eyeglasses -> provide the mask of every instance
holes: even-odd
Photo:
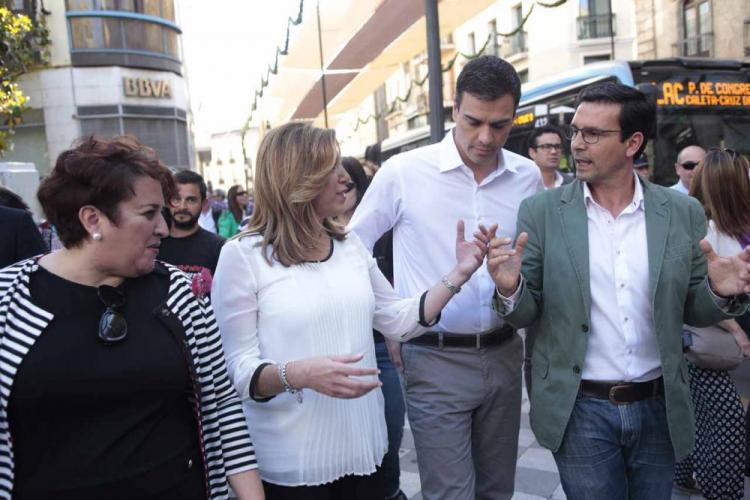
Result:
[[[580,133],[584,142],[588,144],[596,144],[599,140],[601,136],[611,133],[621,132],[623,130],[604,130],[589,128],[580,129],[573,125],[571,125],[562,130],[567,139],[573,141],[580,131]]]
[[[346,191],[346,193],[348,193],[352,191],[356,188],[356,184],[355,183],[350,181],[350,182],[345,183]]]
[[[247,191],[240,191],[236,193],[235,196],[240,196],[249,194],[247,192]]]
[[[535,149],[541,149],[545,151],[558,151],[558,152],[563,150],[563,145],[561,144],[540,144],[532,147]]]
[[[107,345],[111,345],[121,341],[127,336],[127,324],[123,315],[115,309],[124,306],[124,296],[122,291],[116,288],[107,285],[103,285],[98,288],[98,296],[100,300],[106,307],[106,308],[100,319],[99,324],[98,337],[100,341]]]
[[[686,161],[679,164],[686,170],[692,170],[697,166],[699,162],[693,161]]]

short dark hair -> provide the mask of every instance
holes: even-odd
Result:
[[[655,109],[644,93],[632,87],[612,82],[603,82],[590,85],[581,90],[577,97],[576,107],[585,102],[619,104],[621,107],[619,115],[620,137],[621,143],[638,131],[644,135],[643,143],[633,158],[637,158],[645,150],[648,140],[653,134],[655,115]]]
[[[11,190],[4,187],[0,186],[0,206],[25,210],[29,210],[29,207],[20,196]]]
[[[174,174],[174,179],[177,184],[194,184],[198,185],[202,202],[207,199],[207,186],[202,176],[196,172],[189,170],[180,170]]]
[[[528,134],[527,141],[527,149],[531,148],[535,149],[538,145],[537,141],[540,136],[544,134],[550,133],[555,134],[559,137],[562,143],[564,143],[564,139],[561,131],[556,126],[552,125],[545,125],[541,127],[535,128]]]
[[[369,185],[369,181],[365,171],[361,163],[355,157],[341,157],[342,165],[349,175],[357,190],[357,197],[355,207],[359,205]]]
[[[175,184],[170,170],[162,164],[154,150],[145,146],[132,136],[115,137],[110,139],[90,136],[78,141],[72,148],[61,153],[50,175],[43,180],[37,194],[38,199],[49,222],[54,225],[62,244],[67,248],[79,246],[89,236],[78,218],[80,207],[91,205],[102,211],[113,223],[117,225],[119,204],[134,197],[134,184],[138,178],[146,176],[158,181],[161,185],[165,202],[171,199],[175,191]]]
[[[460,107],[463,93],[466,92],[483,101],[494,101],[508,94],[512,95],[514,99],[514,110],[519,104],[521,93],[521,84],[520,79],[514,67],[506,61],[498,57],[490,55],[484,55],[471,60],[464,66],[457,79],[456,88],[455,104],[456,108]]]

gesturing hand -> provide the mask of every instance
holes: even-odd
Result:
[[[709,242],[705,239],[700,241],[700,246],[705,255],[708,262],[708,274],[712,288],[720,296],[727,297],[744,293],[750,293],[750,245],[737,255],[732,257],[722,257],[716,254]]]
[[[524,231],[518,236],[515,248],[510,248],[511,239],[506,237],[502,238],[498,238],[493,231],[489,248],[487,267],[489,272],[501,294],[507,297],[513,294],[519,283],[522,261],[522,257],[525,246],[528,241],[528,234]]]
[[[359,397],[382,385],[377,377],[373,380],[363,380],[352,378],[358,376],[377,376],[380,371],[376,368],[366,368],[353,365],[363,359],[364,354],[348,354],[346,355],[315,357],[292,362],[287,366],[289,383],[294,387],[303,388],[308,388],[332,397],[349,399]]]
[[[458,220],[457,225],[456,248],[456,269],[467,281],[481,265],[487,253],[487,250],[490,239],[490,231],[496,231],[498,225],[494,224],[488,231],[484,226],[480,225],[478,230],[474,234],[474,240],[468,242],[465,238],[465,225],[463,220]]]

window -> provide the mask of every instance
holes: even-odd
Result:
[[[104,10],[133,12],[158,17],[172,21],[174,21],[174,0],[66,0],[67,11],[81,11]],[[23,3],[23,0],[12,0],[16,3]]]
[[[491,54],[496,56],[499,55],[498,52],[499,45],[498,42],[498,38],[497,21],[494,19],[488,22],[488,31],[490,39],[489,49]]]
[[[615,16],[610,10],[610,0],[579,0],[579,17],[577,18],[578,30],[578,39],[588,39],[615,36]]]
[[[526,32],[522,30],[512,36],[510,40],[511,46],[511,54],[515,54],[527,51],[526,42]],[[517,29],[523,22],[522,4],[518,4],[512,8],[511,16],[512,22],[512,31]]]
[[[680,44],[680,55],[687,56],[711,56],[713,38],[711,8],[709,0],[686,0],[683,6],[683,38]]]
[[[611,56],[608,52],[607,54],[592,55],[588,55],[583,57],[583,63],[584,65],[596,62],[605,61],[611,60]]]
[[[72,61],[74,66],[93,66],[114,65],[147,68],[172,71],[179,74],[181,70],[180,55],[179,28],[173,24],[174,12],[173,0],[67,0],[68,13],[67,15],[70,27]],[[133,16],[107,12],[97,13],[96,11],[134,12]],[[165,20],[152,20],[141,16],[151,16]]]
[[[153,148],[166,165],[172,167],[189,167],[190,163],[189,155],[189,142],[186,122],[177,116],[184,115],[184,111],[174,108],[146,106],[122,106],[114,106],[114,110],[98,106],[82,107],[77,108],[81,123],[81,131],[83,135],[95,134],[102,136],[110,136],[128,134],[133,135],[146,145]],[[102,113],[98,116],[94,115],[97,111]],[[110,116],[100,116],[105,113]]]

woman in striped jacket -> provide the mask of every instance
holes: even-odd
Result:
[[[61,154],[51,175],[42,184],[37,196],[49,220],[57,227],[64,249],[18,263],[0,271],[0,497],[26,500],[66,498],[87,499],[222,499],[228,497],[227,479],[240,499],[263,499],[253,448],[239,401],[227,377],[221,342],[209,303],[192,295],[189,280],[178,270],[155,262],[160,240],[168,231],[160,210],[175,188],[171,175],[152,151],[130,138],[107,140],[91,138]]]

